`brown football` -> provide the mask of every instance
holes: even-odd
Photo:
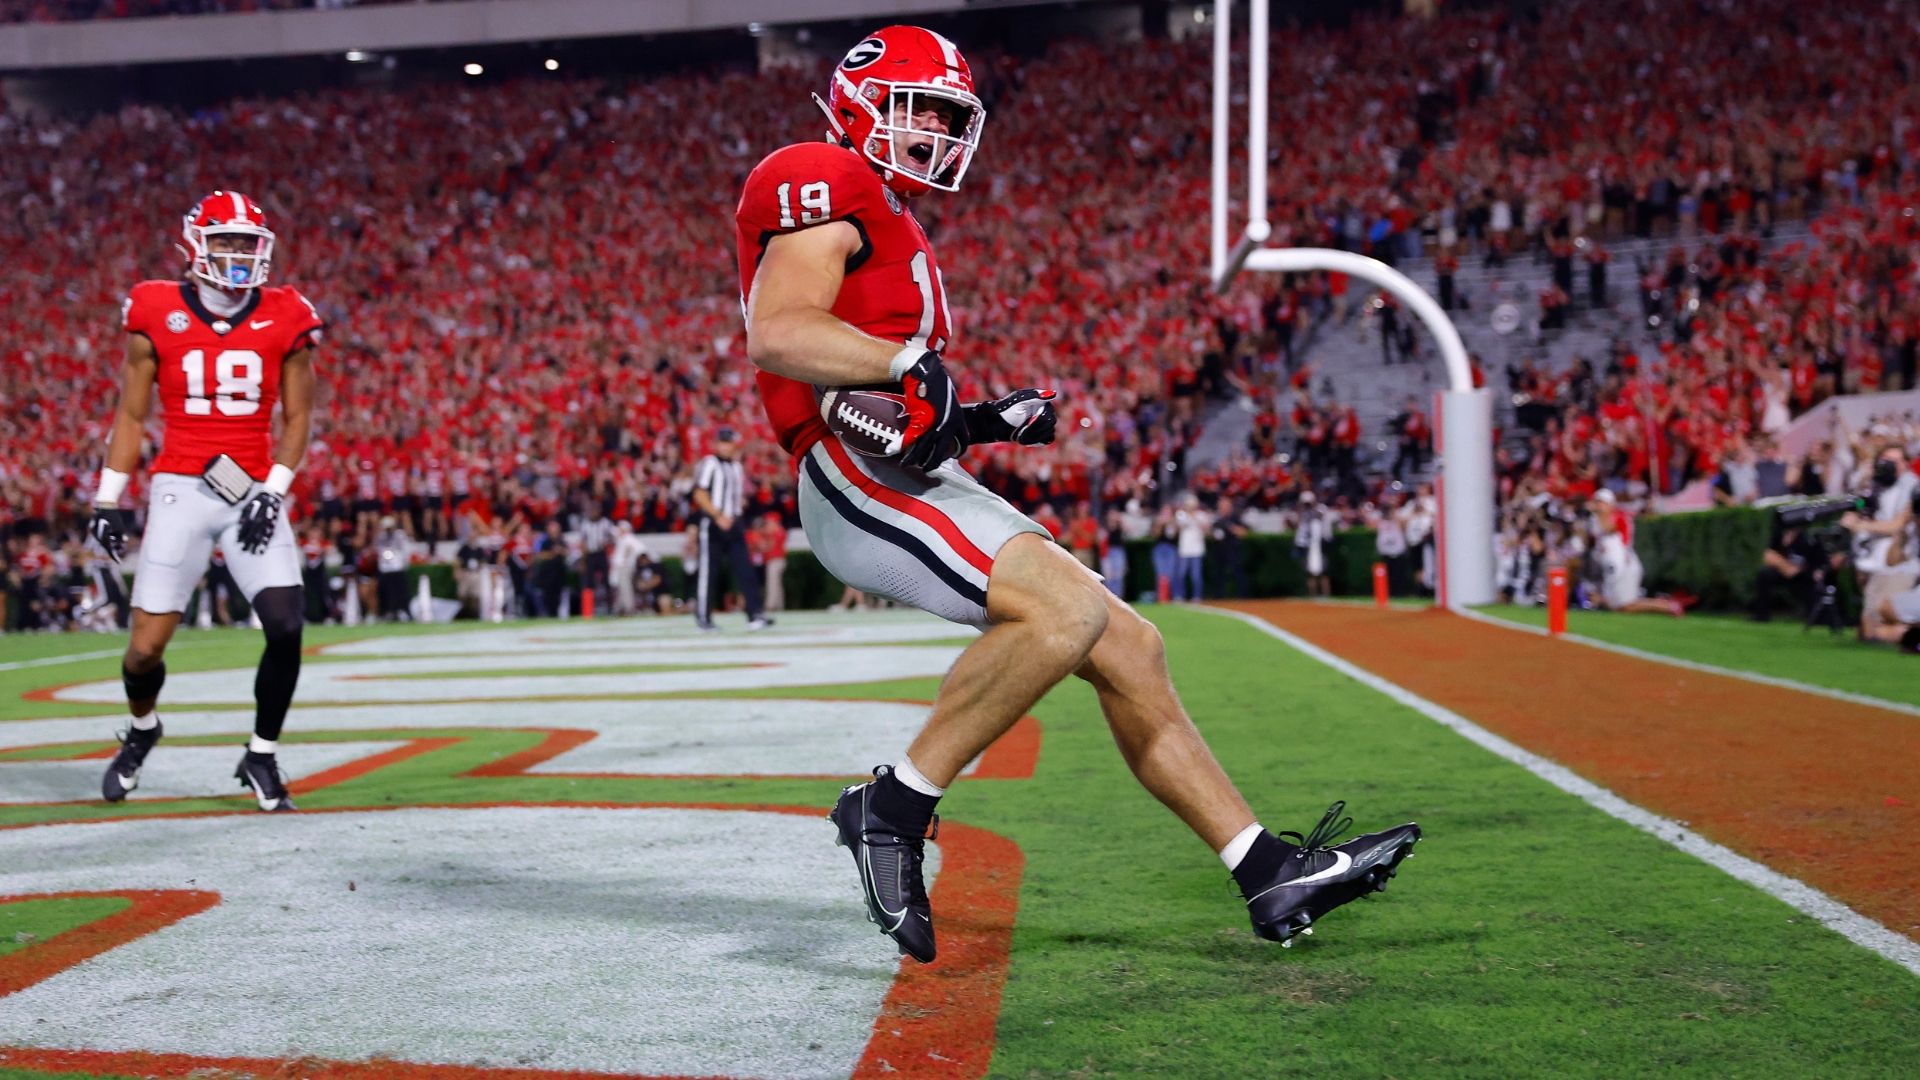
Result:
[[[829,389],[821,397],[821,414],[828,428],[849,450],[872,458],[891,458],[899,455],[907,422],[904,398],[898,394],[878,391]]]

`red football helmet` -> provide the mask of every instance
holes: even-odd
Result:
[[[878,30],[854,46],[834,72],[827,101],[814,97],[832,125],[832,136],[856,150],[881,170],[886,185],[897,194],[913,197],[931,190],[956,191],[979,143],[986,112],[975,93],[969,66],[949,39],[920,27],[897,25]],[[936,113],[946,124],[946,131],[918,127],[916,117]]]
[[[219,189],[198,202],[183,218],[182,234],[193,275],[219,287],[234,290],[254,289],[265,284],[269,275],[275,236],[262,209],[246,195]]]

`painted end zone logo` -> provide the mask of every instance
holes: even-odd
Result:
[[[837,623],[766,639],[754,666],[727,663],[738,643],[665,635],[618,623],[368,641],[328,651],[308,667],[339,698],[376,703],[400,688],[400,703],[296,707],[282,751],[300,793],[335,789],[378,804],[386,772],[462,778],[461,790],[500,798],[466,806],[308,809],[290,818],[254,814],[217,774],[248,721],[245,711],[169,712],[167,739],[121,819],[0,827],[0,905],[76,895],[128,897],[128,909],[0,955],[0,1067],[183,1077],[221,1071],[406,1080],[575,1076],[981,1076],[988,1069],[1024,860],[1009,840],[950,821],[928,853],[933,901],[946,911],[938,964],[908,966],[862,916],[858,888],[819,806],[661,801],[667,782],[839,780],[887,757],[924,718],[924,702],[694,697],[698,690],[845,681],[848,673],[941,671],[959,649],[942,623]],[[101,717],[0,724],[0,801],[19,809],[83,801],[103,762]],[[1041,733],[1030,717],[969,768],[980,779],[1030,777]],[[686,697],[518,700],[507,695],[556,680],[627,694],[659,689],[664,678]],[[250,691],[251,671],[196,673],[185,695],[213,702]],[[618,801],[550,803],[516,796],[584,783]],[[607,670],[636,643],[646,648],[631,676]],[[584,655],[599,658],[595,675],[568,676]],[[133,1008],[140,1024],[102,1022]],[[56,692],[84,701],[92,685]]]

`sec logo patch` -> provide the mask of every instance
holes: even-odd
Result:
[[[173,310],[167,317],[165,323],[170,332],[183,333],[189,328],[190,323],[188,314],[182,310]]]

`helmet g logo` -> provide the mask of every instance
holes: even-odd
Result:
[[[860,42],[849,51],[841,66],[843,70],[854,71],[867,67],[881,59],[885,52],[885,43],[877,38],[869,38]]]

